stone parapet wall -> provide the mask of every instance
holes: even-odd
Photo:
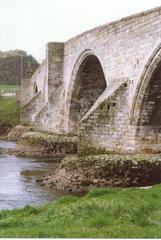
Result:
[[[47,61],[45,60],[38,68],[34,73],[31,78],[32,79],[23,79],[21,85],[21,105],[22,107],[26,105],[33,98],[35,94],[34,89],[34,84],[36,84],[38,92],[39,91],[41,91],[42,95],[42,98],[44,102],[46,102],[48,98],[47,91],[48,87],[47,78],[48,78],[47,71]]]

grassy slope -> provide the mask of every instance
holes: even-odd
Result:
[[[19,86],[15,85],[10,85],[0,84],[0,92],[3,91],[4,92],[11,93],[16,92],[19,88]]]
[[[88,237],[125,238],[150,237],[152,238],[157,237],[161,237],[161,185],[156,185],[149,189],[99,189],[87,194],[84,198],[70,197],[64,197],[56,202],[39,207],[33,207],[27,206],[27,208],[10,211],[0,211],[0,237],[84,237],[82,238]]]
[[[4,97],[0,96],[0,122],[6,122],[10,123],[14,126],[15,126],[19,123],[20,119],[20,109],[16,100],[16,97]]]

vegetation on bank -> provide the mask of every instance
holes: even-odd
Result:
[[[76,154],[77,152],[77,136],[69,136],[61,134],[56,134],[50,133],[47,131],[39,129],[29,126],[18,126],[12,130],[8,135],[8,139],[13,140],[14,138],[17,142],[16,148],[14,149],[13,149],[12,153],[18,156],[35,157],[65,157],[66,154]]]
[[[4,210],[0,212],[0,237],[73,237],[77,238],[80,237],[87,238],[85,237],[110,238],[157,238],[155,237],[161,238],[161,185],[156,185],[147,189],[136,189],[132,188],[122,189],[97,189],[89,193],[85,196],[81,198],[73,196],[64,197],[55,202],[39,207],[26,206],[25,208],[12,210],[10,211]]]
[[[54,134],[50,134],[41,132],[36,132],[37,131],[33,132],[29,132],[24,134],[23,135],[20,140],[21,143],[25,145],[34,146],[52,147],[52,149],[57,146],[54,145],[62,144],[62,145],[66,144],[67,145],[66,148],[68,149],[72,147],[72,146],[70,145],[74,145],[73,148],[76,148],[77,146],[77,137],[75,136],[70,136]],[[75,151],[76,153],[76,150]]]
[[[19,91],[20,86],[18,85],[14,85],[4,84],[0,84],[0,93],[15,93],[18,89]]]
[[[4,123],[3,122],[11,124],[12,126],[16,126],[19,123],[20,119],[20,108],[18,103],[17,102],[16,97],[12,97],[0,96],[0,123]]]

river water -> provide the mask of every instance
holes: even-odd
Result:
[[[60,197],[60,194],[52,189],[40,186],[36,181],[37,179],[41,178],[46,175],[52,173],[53,169],[55,168],[57,164],[50,160],[44,159],[37,159],[18,157],[8,154],[6,150],[9,148],[15,148],[15,143],[3,141],[0,141],[0,209],[9,209],[20,208],[29,204],[32,205],[37,205],[56,200]]]

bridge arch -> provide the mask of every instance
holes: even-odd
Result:
[[[142,72],[140,80],[137,86],[135,96],[133,102],[131,114],[131,125],[134,127],[135,131],[134,135],[135,139],[135,146],[137,151],[149,153],[161,153],[161,42],[155,49],[149,58],[144,68],[144,71]]]
[[[160,42],[150,56],[145,66],[140,78],[138,85],[137,85],[133,101],[131,110],[130,119],[132,125],[138,125],[159,124],[159,122],[157,123],[159,119],[157,115],[158,120],[157,120],[153,117],[155,113],[159,114],[160,111],[158,107],[159,100],[161,97],[161,44]],[[160,124],[161,126],[161,117],[160,119]]]
[[[79,126],[79,123],[82,118],[88,111],[92,106],[98,98],[104,91],[106,87],[106,81],[104,72],[99,57],[91,50],[85,50],[79,57],[74,66],[69,87],[68,91],[67,100],[68,127],[69,131],[69,132],[73,132],[76,133]]]

